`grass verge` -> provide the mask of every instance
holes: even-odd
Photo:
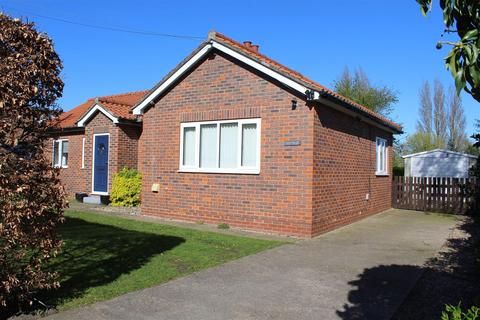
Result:
[[[76,211],[67,211],[66,216],[66,223],[59,228],[59,232],[64,242],[63,252],[48,267],[58,273],[61,286],[58,290],[44,293],[40,296],[44,301],[60,310],[68,309],[112,298],[133,291],[153,286],[200,270],[219,265],[232,260],[280,245],[286,242],[261,240],[182,228],[154,223]]]

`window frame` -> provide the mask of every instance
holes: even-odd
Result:
[[[388,176],[388,143],[387,139],[379,137],[376,137],[375,141],[376,143],[376,169],[375,174],[378,176]],[[380,160],[380,151],[379,147],[383,148],[383,152],[384,158]],[[383,164],[384,170],[380,170],[380,161],[382,161],[383,159]]]
[[[69,145],[69,140],[67,139],[54,139],[52,143],[52,166],[55,168],[68,168],[68,156],[67,159],[67,165],[62,165],[63,146],[63,142],[67,142]],[[55,163],[55,143],[58,143],[59,146],[58,151],[57,158],[58,164]],[[67,149],[67,154],[69,153]]]
[[[239,174],[260,174],[261,144],[261,118],[248,118],[246,119],[216,120],[212,121],[186,122],[180,124],[180,147],[179,168],[178,172],[203,173],[216,173]],[[220,126],[227,123],[238,123],[237,148],[237,167],[233,168],[220,168]],[[217,167],[215,168],[200,168],[200,125],[217,124],[217,129],[216,133],[217,137],[216,161]],[[245,124],[256,124],[257,133],[256,146],[256,166],[242,166],[242,154],[243,126]],[[195,161],[193,166],[187,166],[183,165],[184,144],[184,129],[194,127],[195,127],[195,149],[194,153],[195,157]]]

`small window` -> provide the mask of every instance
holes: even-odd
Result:
[[[84,169],[85,167],[85,138],[82,138],[82,153],[81,164],[81,168]]]
[[[260,119],[243,119],[241,120],[214,121],[191,123],[185,123],[181,125],[180,167],[180,171],[191,172],[245,173],[255,174],[259,173],[260,161]]]
[[[54,167],[58,167],[67,168],[68,166],[68,147],[69,145],[68,140],[55,140],[53,143],[53,165]]]
[[[60,166],[59,155],[60,145],[60,141],[54,141],[53,144],[53,165],[54,167],[58,167]]]
[[[377,137],[376,140],[376,174],[379,175],[386,175],[388,174],[387,169],[387,140],[382,138]]]

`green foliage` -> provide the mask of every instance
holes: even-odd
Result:
[[[141,201],[140,197],[141,193],[141,181],[142,177],[138,170],[134,169],[124,168],[114,175],[112,182],[112,188],[110,198],[111,203],[109,204],[112,206],[123,206],[127,207],[138,206]]]
[[[405,154],[405,147],[406,147],[405,143],[401,143],[400,139],[394,138],[393,145],[393,168],[395,172],[395,168],[402,168],[402,172],[403,172],[404,162],[403,158],[401,156]]]
[[[446,32],[451,33],[456,33],[460,39],[456,42],[447,41],[438,43],[436,48],[441,49],[443,44],[447,44],[453,46],[445,59],[446,67],[452,74],[455,80],[455,84],[458,94],[463,90],[471,94],[473,98],[480,102],[480,35],[479,31],[480,25],[480,2],[476,0],[440,0],[440,6],[443,12],[443,21],[446,27]],[[420,4],[422,12],[425,16],[432,8],[432,0],[415,0]]]
[[[470,176],[475,177],[480,180],[480,155],[479,155],[476,162],[470,169]],[[475,133],[477,134],[472,135],[472,137],[475,141],[475,144],[474,142],[473,147],[477,149],[477,150],[480,149],[480,133]]]
[[[388,116],[392,111],[394,106],[398,101],[397,93],[388,87],[377,87],[373,86],[365,73],[361,69],[357,69],[353,75],[350,74],[348,68],[346,68],[340,78],[334,82],[334,88],[336,92],[368,108],[385,116]]]
[[[480,150],[473,145],[475,144],[470,144],[466,147],[465,152],[465,153],[473,155],[478,156],[480,155]]]
[[[393,176],[404,176],[404,172],[405,170],[404,166],[395,166],[392,168],[393,174]]]
[[[442,313],[441,320],[475,320],[480,319],[480,309],[477,307],[473,306],[465,312],[461,309],[460,304],[457,306],[447,305],[446,304],[445,309]]]
[[[480,153],[479,151],[478,156],[476,162],[469,170],[469,174],[471,177],[475,177],[479,182],[480,180]],[[471,137],[476,141],[473,145],[473,147],[480,151],[480,126],[478,126],[478,121],[476,126],[479,131]],[[480,189],[477,183],[477,186],[473,186],[473,187],[470,191],[477,203],[480,203]],[[480,213],[476,212],[475,213],[478,218],[479,214]]]
[[[436,138],[433,134],[425,132],[418,131],[408,136],[405,147],[407,153],[415,153],[429,150],[438,149],[444,149],[445,145],[444,141]]]
[[[228,229],[230,228],[228,224],[224,223],[219,223],[221,224],[218,224],[217,228],[220,229]]]

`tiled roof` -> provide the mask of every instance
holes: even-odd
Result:
[[[133,92],[120,94],[101,97],[98,97],[98,102],[116,117],[131,120],[136,119],[136,116],[131,113],[130,111],[137,101],[138,101],[149,91],[139,91]]]
[[[240,51],[246,55],[251,57],[264,63],[275,69],[279,72],[287,75],[310,86],[319,91],[327,93],[329,95],[334,97],[358,110],[368,114],[374,118],[395,128],[401,131],[402,127],[396,123],[373,111],[364,106],[353,101],[318,83],[287,67],[260,53],[250,46],[247,46],[236,41],[218,32],[213,32],[213,39],[217,41],[228,45]]]
[[[68,111],[64,112],[59,116],[58,121],[56,124],[56,127],[61,128],[67,128],[76,127],[76,123],[87,110],[93,105],[94,101],[94,99],[88,99],[87,101],[72,109]]]
[[[61,114],[58,119],[57,127],[62,129],[76,127],[78,122],[90,109],[95,104],[96,100],[110,113],[117,118],[133,120],[137,117],[130,113],[131,107],[149,91],[139,91],[137,92],[132,92],[113,95],[98,97],[97,99],[93,98],[88,99],[87,101],[68,111]]]

